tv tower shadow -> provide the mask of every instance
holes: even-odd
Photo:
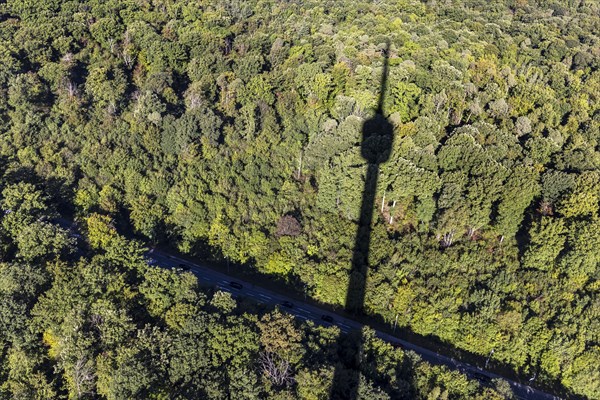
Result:
[[[362,129],[361,154],[367,164],[366,176],[363,193],[358,226],[355,241],[350,278],[347,291],[345,306],[346,311],[359,315],[363,313],[367,279],[369,268],[369,255],[375,199],[379,174],[379,165],[389,160],[393,142],[393,125],[383,116],[383,104],[388,74],[389,42],[387,42],[384,51],[384,63],[380,87],[380,92],[376,114],[364,122]],[[336,367],[330,393],[330,400],[358,400],[360,375],[359,369],[362,350],[362,336],[360,332],[353,332],[348,338],[340,339],[338,346],[341,362]]]

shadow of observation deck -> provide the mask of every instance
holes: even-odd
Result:
[[[379,165],[389,160],[391,153],[393,141],[393,125],[383,116],[383,106],[388,76],[389,40],[383,50],[384,62],[380,85],[380,92],[376,114],[364,122],[362,129],[361,154],[366,162],[366,177],[364,185],[358,227],[355,240],[351,272],[346,297],[345,310],[353,314],[363,314],[369,265],[369,256],[375,199],[379,174]],[[359,367],[362,348],[362,338],[360,332],[355,332],[348,337],[341,339],[338,345],[341,363],[336,366],[330,394],[330,400],[358,400],[360,377]]]

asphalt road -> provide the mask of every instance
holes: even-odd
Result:
[[[302,320],[311,320],[318,324],[326,326],[336,325],[344,333],[360,329],[363,324],[330,311],[326,311],[312,305],[287,297],[283,295],[216,271],[207,266],[194,263],[160,251],[150,251],[149,256],[153,263],[168,268],[184,266],[196,275],[199,280],[200,285],[215,287],[231,293],[237,297],[245,297],[266,305],[280,305],[280,308]],[[517,382],[509,380],[498,375],[476,367],[445,356],[380,331],[376,331],[377,336],[386,341],[399,346],[404,349],[414,351],[424,360],[431,363],[444,365],[454,370],[458,370],[484,384],[495,378],[505,379],[510,385],[516,397],[520,399],[535,400],[557,400],[561,398]]]

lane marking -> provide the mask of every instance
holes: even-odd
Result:
[[[293,314],[299,313],[300,314],[305,314],[310,316],[311,314],[311,313],[305,310],[297,309],[291,309],[289,312]]]
[[[261,293],[258,293],[258,297],[259,296],[265,299],[269,300],[273,299],[272,298]]]

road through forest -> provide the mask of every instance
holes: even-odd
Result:
[[[152,264],[165,268],[179,268],[183,267],[193,273],[198,279],[201,286],[216,287],[223,291],[229,292],[236,296],[246,297],[258,303],[269,305],[280,305],[280,308],[302,320],[311,320],[318,324],[327,326],[336,325],[344,333],[361,329],[363,324],[347,317],[330,310],[322,309],[317,306],[303,302],[232,276],[219,272],[207,265],[180,258],[163,250],[153,250],[148,251],[147,257]],[[381,331],[375,330],[377,336],[386,341],[416,353],[424,360],[433,364],[444,365],[454,370],[458,370],[472,378],[484,383],[495,378],[501,378],[508,381],[517,399],[538,400],[560,400],[561,398],[512,380],[507,379],[499,375],[430,350]],[[78,233],[77,225],[67,219],[59,218],[54,221],[77,237],[81,237]],[[331,317],[330,322],[323,320],[323,316]],[[284,303],[294,305],[287,308]]]
[[[159,266],[167,268],[177,268],[184,266],[196,275],[199,280],[200,285],[216,287],[223,291],[229,292],[236,296],[246,297],[256,302],[271,305],[280,305],[281,309],[300,319],[313,321],[318,324],[329,326],[334,325],[338,326],[341,331],[345,333],[362,328],[363,324],[331,311],[322,309],[316,306],[290,298],[284,295],[214,270],[208,266],[186,260],[159,250],[153,250],[149,255]],[[561,398],[517,382],[502,377],[493,373],[443,355],[398,338],[384,332],[376,330],[376,335],[386,341],[400,346],[404,349],[414,351],[424,360],[433,364],[444,365],[454,370],[458,370],[466,374],[470,377],[484,382],[496,378],[501,378],[507,380],[517,398],[532,400],[556,400]],[[323,320],[323,316],[328,316],[333,319],[329,322]],[[288,306],[293,303],[293,307],[285,307],[285,302]]]

